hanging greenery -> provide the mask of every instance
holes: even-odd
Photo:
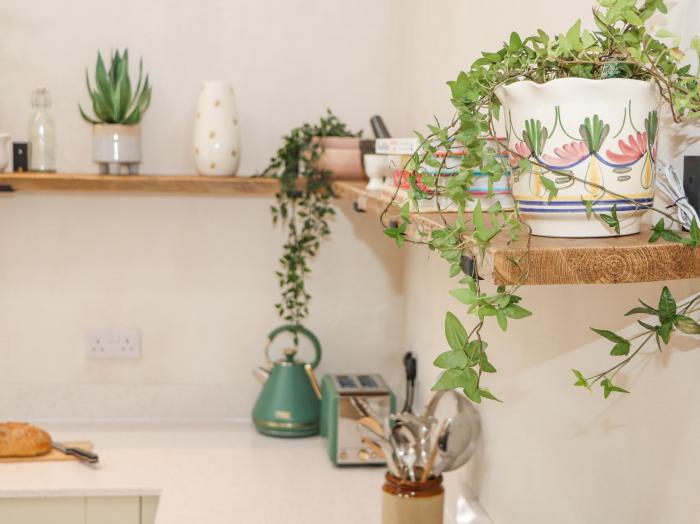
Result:
[[[535,121],[527,122],[523,139],[531,155],[505,148],[516,162],[513,167],[483,138],[497,136],[494,120],[498,120],[501,106],[494,93],[498,87],[525,80],[541,83],[560,78],[574,77],[595,79],[628,78],[653,82],[670,108],[675,122],[700,117],[700,98],[697,74],[684,64],[685,54],[679,47],[680,39],[665,29],[651,33],[645,26],[652,16],[667,13],[664,0],[599,0],[600,7],[592,9],[596,31],[584,30],[578,20],[566,33],[552,36],[541,30],[525,38],[514,32],[500,50],[485,53],[449,84],[456,113],[451,123],[430,125],[428,136],[418,135],[422,145],[405,169],[410,172],[408,196],[415,207],[422,200],[435,199],[439,210],[441,196],[454,202],[457,212],[423,240],[411,241],[425,244],[449,263],[449,277],[459,277],[459,286],[449,293],[475,318],[474,326],[468,330],[452,312],[446,312],[444,328],[449,349],[437,357],[434,364],[444,370],[433,389],[461,389],[475,403],[484,398],[497,400],[484,383],[484,374],[497,371],[488,358],[488,343],[481,334],[486,322],[495,320],[500,329],[507,330],[509,322],[531,316],[516,293],[529,275],[529,228],[520,218],[518,211],[505,211],[498,203],[484,210],[478,202],[472,214],[465,211],[467,202],[471,199],[467,190],[476,172],[489,176],[489,188],[512,170],[514,176],[535,169],[546,170],[599,191],[633,202],[594,181],[579,179],[569,171],[554,170],[538,161],[548,130]],[[623,359],[605,371],[589,375],[574,369],[575,385],[589,388],[598,384],[606,398],[613,392],[627,392],[614,383],[615,375],[634,358],[649,341],[656,340],[659,349],[668,344],[674,332],[700,335],[700,325],[691,315],[700,309],[697,298],[678,305],[668,289],[663,288],[657,308],[643,304],[627,314],[646,314],[655,317],[655,322],[639,322],[643,332],[629,339],[607,330],[593,329],[596,333],[613,343],[611,355]],[[478,278],[461,270],[464,257],[475,259],[498,238],[511,242],[525,238],[528,250],[511,260],[521,276],[513,285],[497,287],[494,294],[484,290]],[[656,210],[664,216],[654,227],[650,242],[661,238],[697,249],[700,245],[700,229],[694,220],[688,234],[672,231],[670,226],[676,219],[664,210]],[[457,143],[464,149],[459,174],[451,177],[446,185],[438,184],[438,177],[418,173],[419,166],[427,165],[439,170],[445,166],[447,154]],[[399,224],[389,224],[385,217],[393,201],[382,216],[386,234],[402,246],[411,220],[409,202],[403,203]],[[581,126],[581,135],[590,152],[594,154],[608,131],[602,122],[592,119]],[[609,213],[596,213],[590,200],[584,202],[587,213],[596,215],[619,235],[621,225],[614,205]],[[558,189],[552,180],[541,175],[540,179],[550,200],[556,196]],[[656,128],[656,113],[644,124],[649,136]],[[691,49],[700,56],[700,37],[691,40]],[[652,209],[651,205],[635,203],[635,209]]]
[[[309,260],[317,255],[322,239],[330,234],[329,218],[335,214],[329,200],[334,196],[331,180],[332,173],[318,166],[323,150],[322,137],[338,137],[357,136],[350,131],[329,109],[326,115],[316,124],[305,124],[292,130],[284,139],[284,143],[261,175],[280,179],[280,190],[276,195],[277,202],[271,209],[274,224],[281,223],[286,229],[286,236],[280,263],[281,269],[276,273],[281,291],[281,301],[275,305],[280,317],[293,325],[300,326],[309,313],[309,302],[311,298],[306,287],[306,278],[310,272]]]

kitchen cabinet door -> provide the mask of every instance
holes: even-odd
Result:
[[[159,497],[141,497],[141,524],[155,524],[156,515],[159,499]]]
[[[141,510],[140,497],[131,496],[133,497],[90,497],[86,498],[85,524],[140,524],[141,520]]]
[[[0,499],[0,523],[15,524],[85,524],[85,498],[54,498],[48,497],[46,498],[34,498]]]

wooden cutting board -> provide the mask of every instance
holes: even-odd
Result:
[[[29,462],[61,461],[74,461],[78,460],[74,456],[65,454],[52,448],[50,452],[44,455],[28,457],[0,457],[0,463]],[[79,447],[91,451],[93,450],[93,446],[91,442],[87,441],[73,441],[69,442],[61,442],[68,447]]]

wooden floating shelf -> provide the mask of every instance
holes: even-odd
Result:
[[[530,269],[526,284],[558,284],[625,283],[696,278],[700,277],[700,250],[660,240],[653,244],[648,243],[650,232],[622,237],[575,239],[532,237],[530,249]],[[279,183],[277,179],[258,177],[216,177],[184,175],[132,175],[114,176],[90,174],[41,173],[0,173],[0,191],[112,192],[184,194],[204,194],[234,196],[272,196],[279,190]],[[514,284],[520,277],[520,269],[511,262],[525,252],[525,239],[510,245],[504,240],[497,239],[477,262],[480,276],[497,284]],[[387,206],[390,200],[378,191],[366,191],[364,182],[335,180],[334,187],[338,197],[353,201],[357,209],[379,215]],[[407,235],[413,239],[425,239],[433,230],[442,226],[442,217],[436,213],[414,213]],[[399,212],[397,207],[388,211],[387,220],[396,222]]]
[[[530,269],[526,284],[562,284],[627,283],[696,278],[700,277],[700,250],[660,240],[652,244],[648,242],[650,233],[645,232],[640,234],[620,237],[577,239],[538,237],[532,236],[530,248]],[[497,284],[513,284],[520,278],[521,270],[511,261],[525,253],[525,238],[509,246],[505,240],[495,240],[493,244],[477,262],[480,276]],[[367,191],[364,183],[352,182],[335,182],[335,188],[339,197],[354,200],[357,209],[380,215],[390,200],[379,191]],[[407,232],[410,239],[423,239],[442,224],[442,219],[438,213],[414,213],[411,218],[413,225]],[[389,220],[395,220],[399,213],[398,207],[387,214]]]
[[[187,194],[195,193],[202,194],[260,196],[272,196],[279,190],[279,184],[277,179],[257,177],[221,177],[190,175],[183,176],[171,175],[124,175],[118,176],[91,174],[43,173],[25,172],[23,173],[0,173],[0,187],[6,191],[71,191],[164,193]]]

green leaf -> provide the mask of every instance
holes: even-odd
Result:
[[[516,51],[520,49],[523,45],[522,41],[520,37],[517,32],[512,32],[510,36],[509,45],[509,47],[508,45],[510,51]]]
[[[473,215],[472,219],[477,232],[486,232],[486,227],[484,221],[483,213],[481,205],[481,200],[478,200],[475,207],[473,211]]]
[[[630,342],[626,341],[622,342],[616,343],[610,353],[613,356],[624,356],[628,355],[631,347]]]
[[[619,235],[620,233],[620,222],[617,215],[617,204],[613,204],[610,215],[606,214],[601,214],[599,215],[602,220]]]
[[[104,65],[101,53],[98,52],[95,78],[97,91],[104,102],[105,109],[109,112],[108,117],[112,119],[111,121],[114,122],[116,118],[116,113],[114,109],[113,92],[111,82]]]
[[[666,321],[661,324],[657,329],[657,333],[662,340],[663,340],[664,344],[668,344],[670,340],[672,331],[673,330],[674,322],[672,321]]]
[[[606,379],[601,380],[601,385],[604,389],[604,398],[608,398],[611,392],[629,393],[629,391],[617,386],[613,385],[610,379]]]
[[[452,296],[464,304],[471,305],[475,303],[477,299],[477,295],[476,292],[469,288],[457,288],[449,292]]]
[[[466,369],[448,369],[442,373],[436,384],[432,388],[433,391],[450,389],[464,388],[474,392],[478,383],[478,375],[473,368],[468,368]]]
[[[617,343],[624,342],[628,342],[627,339],[611,331],[602,329],[590,328],[594,332],[612,342]]]
[[[625,313],[625,316],[629,316],[635,314],[642,314],[653,315],[657,313],[658,312],[654,309],[648,306],[644,305],[644,306],[634,308]]]
[[[469,360],[463,350],[455,351],[451,350],[442,353],[434,360],[433,365],[439,368],[445,369],[462,368],[466,366]]]
[[[81,106],[79,104],[79,110],[81,115],[84,120],[92,124],[98,124],[99,122],[90,118],[86,114],[83,110]]]
[[[465,349],[467,356],[472,360],[481,360],[481,357],[484,353],[488,345],[486,342],[477,339],[472,341],[468,343]]]
[[[581,200],[585,206],[585,207],[587,218],[591,218],[593,211],[593,201],[584,199],[582,198]]]
[[[679,315],[676,319],[675,323],[677,328],[682,332],[688,334],[700,334],[700,324],[689,316]]]
[[[505,314],[502,309],[497,309],[496,312],[496,316],[497,322],[502,331],[506,331],[507,329],[507,318]]]
[[[463,351],[468,340],[468,336],[465,328],[458,318],[452,312],[446,312],[444,327],[445,329],[445,337],[450,347],[455,351]]]
[[[496,368],[489,362],[487,356],[485,352],[482,352],[481,358],[479,364],[480,370],[483,372],[489,373],[493,373],[497,372]]]
[[[590,390],[590,386],[587,380],[581,372],[575,369],[572,369],[572,371],[576,377],[578,379],[577,380],[574,384],[574,386],[578,386],[583,387]]]
[[[509,317],[515,319],[520,319],[533,315],[530,311],[516,304],[509,304],[504,310],[505,314]]]
[[[700,37],[696,36],[695,36],[691,39],[690,46],[700,58]]]
[[[676,314],[677,307],[676,302],[667,286],[664,286],[659,301],[658,309],[659,313],[659,318],[662,323],[674,319]]]
[[[549,193],[548,197],[548,201],[552,201],[556,197],[558,193],[558,189],[556,186],[555,182],[543,175],[538,175],[540,176],[540,180]]]
[[[577,49],[580,42],[581,34],[581,21],[579,18],[575,23],[568,31],[566,35],[566,40],[568,44],[571,49]]]
[[[496,397],[491,393],[489,389],[485,388],[479,388],[478,393],[481,398],[484,398],[492,400],[499,402],[503,402],[501,400]]]

